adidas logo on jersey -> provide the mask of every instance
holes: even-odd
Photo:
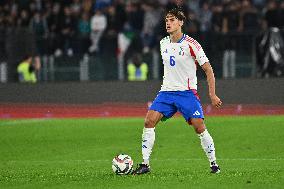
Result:
[[[201,114],[200,113],[199,111],[195,111],[195,113],[193,115],[197,116]]]

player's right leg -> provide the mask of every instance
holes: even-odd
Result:
[[[163,118],[167,119],[171,117],[176,113],[177,109],[173,102],[174,98],[172,98],[172,96],[170,92],[159,92],[159,93],[153,102],[149,109],[149,110],[146,115],[145,121],[142,138],[142,149],[143,163],[139,165],[137,169],[132,173],[135,174],[144,174],[148,172],[150,172],[150,162],[149,164],[150,157],[155,140],[155,127],[159,121]]]
[[[149,161],[152,150],[154,144],[155,138],[155,127],[159,121],[160,121],[163,116],[161,113],[150,109],[146,115],[143,132],[142,139],[142,147],[143,163],[148,164],[149,164]]]
[[[149,110],[146,115],[143,132],[142,137],[142,150],[143,162],[140,164],[139,165],[136,170],[134,170],[133,174],[144,174],[150,172],[150,168],[149,161],[153,146],[154,146],[155,138],[155,127],[160,120],[161,120],[163,116],[160,112],[152,110]]]

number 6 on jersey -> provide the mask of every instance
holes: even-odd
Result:
[[[170,56],[170,64],[171,66],[175,66],[175,56]]]

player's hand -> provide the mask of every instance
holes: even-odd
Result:
[[[222,102],[218,96],[214,95],[209,97],[211,98],[211,101],[213,106],[217,108],[220,108],[222,104]]]

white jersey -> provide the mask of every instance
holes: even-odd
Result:
[[[183,34],[183,37],[176,43],[172,43],[169,36],[163,38],[160,42],[160,46],[161,54],[164,66],[164,70],[163,83],[160,91],[183,91],[193,89],[197,90],[197,78],[196,74],[197,68],[197,64],[201,65],[200,66],[209,61],[199,43],[195,40],[187,35]]]

